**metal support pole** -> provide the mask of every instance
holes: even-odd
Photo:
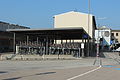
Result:
[[[20,40],[20,48],[22,44],[22,43]]]
[[[82,57],[85,57],[84,48],[84,36],[83,38],[84,34],[83,32],[82,35],[82,41],[81,45],[82,53]]]
[[[82,38],[81,50],[82,48],[82,57],[85,57],[84,50],[84,40]]]
[[[99,43],[97,43],[97,52],[96,57],[99,57]]]
[[[89,35],[90,23],[90,0],[88,0],[88,35]],[[89,41],[90,38],[88,36],[88,50],[87,55],[88,57],[90,53],[89,49],[90,50],[89,46],[90,48]]]
[[[16,34],[14,32],[13,44],[13,49],[15,55],[16,53]]]
[[[100,37],[99,39],[100,34],[99,36],[99,31],[98,29],[98,33],[97,44],[97,52],[96,57],[99,57],[99,49],[100,39],[99,41]]]
[[[48,36],[46,39],[46,54],[48,54],[48,49],[49,51],[48,46]]]
[[[57,40],[55,38],[55,44],[57,44]]]
[[[66,40],[66,45],[67,43],[67,38]]]
[[[39,38],[37,36],[37,46],[38,44]]]
[[[29,36],[27,34],[27,46],[29,41]]]
[[[93,39],[90,40],[90,44],[91,50],[90,48],[90,53],[94,53],[93,46]],[[91,56],[91,54],[88,55]]]
[[[70,38],[70,43],[72,43],[71,40]]]
[[[79,54],[78,58],[80,58],[81,57],[80,52],[80,47],[79,50]]]

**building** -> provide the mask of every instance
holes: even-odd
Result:
[[[90,37],[83,28],[55,28],[51,29],[10,29],[6,31],[14,33],[14,42],[12,43],[16,43],[14,45],[14,53],[19,54],[37,54],[42,56],[53,55],[70,55],[74,57],[82,57],[86,56],[86,53],[82,53],[82,50],[80,46],[82,44],[74,42],[67,43],[69,42],[63,42],[63,40],[70,40],[75,39],[73,40],[78,40],[78,39],[83,41],[86,38],[83,38],[84,35],[88,35],[86,36]],[[59,40],[62,42],[59,44],[57,44],[56,41]],[[85,45],[85,49],[83,50],[87,51],[87,49]],[[19,39],[15,40],[17,39],[15,38],[21,38]],[[85,44],[86,45],[86,41]]]
[[[115,43],[120,43],[120,30],[112,30],[111,36],[112,34],[112,39],[114,42]]]
[[[90,46],[85,48],[90,48],[88,50],[90,51],[86,52],[89,57],[90,53],[94,53],[94,50],[92,49],[96,49],[93,47],[95,47],[94,40],[96,25],[95,16],[94,16],[91,14],[82,13],[80,12],[79,12],[72,11],[68,12],[60,14],[54,16],[54,28],[77,28],[82,27],[90,37],[90,39],[86,39],[88,43],[87,44],[86,46]],[[83,42],[80,40],[73,40],[76,42]],[[69,42],[70,42],[70,40],[66,40]],[[58,43],[60,42],[58,41],[57,41]],[[80,33],[79,35],[81,35]],[[85,37],[84,35],[83,37]]]
[[[7,29],[29,29],[29,27],[26,27],[14,24],[10,24],[5,22],[1,22],[0,20],[0,52],[6,52],[13,51],[13,35],[14,37],[13,33],[9,32],[7,32]]]
[[[100,48],[103,50],[110,50],[111,40],[111,29],[106,27],[107,26],[101,26],[103,27],[99,27],[96,31],[95,29],[95,41],[96,39],[95,43],[99,43],[100,44]]]
[[[43,56],[44,58],[44,55],[71,55],[78,58],[79,57],[92,56],[93,52],[95,48],[94,41],[94,35],[96,27],[95,17],[94,16],[90,14],[90,15],[83,13],[71,11],[72,12],[64,13],[59,15],[55,15],[54,18],[54,28],[50,29],[13,29],[15,28],[10,29],[9,25],[7,28],[9,29],[7,30],[9,33],[13,33],[13,47],[14,53],[19,54],[38,54]],[[60,42],[58,45],[57,41],[61,41]],[[90,54],[86,51],[91,51]],[[89,18],[90,20],[87,19]],[[80,42],[75,42],[78,41]],[[88,47],[89,44],[89,49]]]
[[[92,39],[94,36],[94,35],[96,27],[95,17],[92,15],[91,14],[89,15],[85,13],[78,12],[72,11],[69,12],[60,14],[54,16],[54,28],[67,28],[74,27],[72,28],[78,27],[82,27],[90,36]],[[88,19],[89,16],[89,21]]]

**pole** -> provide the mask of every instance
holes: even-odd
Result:
[[[13,45],[13,47],[14,55],[16,52],[16,41],[15,43],[16,39],[16,34],[14,33]]]
[[[49,47],[48,44],[49,46],[48,39],[48,35],[46,38],[46,56],[48,53]]]
[[[96,57],[99,57],[99,43],[97,43],[97,52]]]
[[[99,39],[100,35],[99,34],[99,30],[98,28],[98,33],[97,44],[97,52],[96,57],[99,57],[99,43],[100,43]]]
[[[39,39],[37,36],[37,46],[39,43],[39,41],[38,43]]]
[[[90,25],[90,0],[88,0],[88,34],[89,36],[89,31],[90,27],[89,29]],[[87,56],[89,56],[90,50],[89,52],[90,47],[89,49],[90,44],[89,46],[89,40],[90,38],[88,36],[88,52]]]
[[[29,36],[27,34],[27,46],[29,42]]]

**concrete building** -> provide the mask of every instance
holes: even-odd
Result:
[[[112,35],[111,33],[112,37],[112,41],[113,39],[115,43],[120,43],[120,30],[112,30]]]
[[[92,39],[94,37],[94,33],[96,26],[95,17],[94,16],[90,14],[90,16],[87,15],[89,14],[79,12],[71,11],[72,12],[62,13],[64,14],[59,14],[54,16],[54,27],[57,28],[63,28],[78,27],[82,27],[90,36]],[[89,24],[88,21],[88,16],[89,18]]]

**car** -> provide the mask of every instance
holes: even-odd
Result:
[[[116,43],[118,44],[114,44],[114,47],[112,51],[116,52],[120,52],[120,43]]]
[[[120,51],[120,47],[115,50],[119,52]]]

